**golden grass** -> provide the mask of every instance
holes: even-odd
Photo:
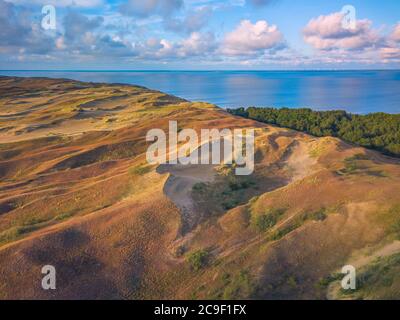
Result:
[[[199,102],[193,103],[144,88],[46,79],[16,81],[12,78],[1,78],[0,83],[0,182],[0,272],[2,279],[0,298],[80,298],[129,299],[176,298],[189,299],[212,298],[222,299],[273,298],[325,298],[326,288],[317,284],[340,267],[354,251],[398,238],[400,233],[398,198],[400,191],[400,165],[398,161],[361,148],[355,148],[334,138],[313,138],[303,134],[258,123],[251,120],[234,117],[212,105]],[[145,159],[146,143],[144,139],[146,132],[153,128],[168,128],[168,120],[177,120],[181,128],[257,128],[255,173],[250,177],[236,178],[229,167],[221,168],[215,182],[195,185],[192,196],[199,212],[204,214],[191,231],[183,236],[179,232],[184,217],[178,208],[163,192],[169,174],[157,174],[155,166],[147,165]],[[55,262],[61,273],[59,288],[53,296],[36,287],[29,287],[40,275],[40,266]],[[363,293],[363,297],[393,296],[398,284],[397,265],[390,261],[384,261],[390,270],[387,282],[374,281],[373,292]],[[292,160],[300,155],[305,157],[307,165],[299,175],[299,164]],[[391,287],[385,292],[385,282]]]

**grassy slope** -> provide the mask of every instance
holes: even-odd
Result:
[[[361,148],[355,148],[334,138],[318,138],[236,117],[208,104],[192,103],[141,87],[83,83],[65,80],[1,78],[0,85],[0,205],[0,298],[324,298],[328,290],[320,282],[347,262],[353,254],[394,241],[400,234],[400,162]],[[214,182],[195,186],[192,194],[197,210],[203,214],[200,223],[183,236],[180,232],[183,220],[177,207],[162,193],[169,174],[159,174],[145,163],[145,133],[152,128],[167,128],[169,120],[177,120],[180,127],[205,128],[257,127],[256,170],[254,175],[242,181],[233,176],[230,168],[220,168]],[[44,264],[54,264],[58,271],[58,289],[52,293],[40,290],[41,268]],[[374,297],[385,296],[381,284],[375,280]]]

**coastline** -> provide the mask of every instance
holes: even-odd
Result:
[[[318,111],[341,109],[354,114],[365,114],[383,111],[392,114],[400,112],[400,82],[396,79],[400,78],[400,71],[395,70],[327,71],[241,71],[208,71],[142,70],[136,71],[120,70],[116,71],[108,70],[60,70],[42,71],[35,71],[0,71],[0,74],[11,76],[63,78],[89,82],[99,82],[132,84],[154,89],[192,101],[206,101],[224,108],[251,107],[251,106],[268,107],[311,108]],[[385,94],[376,94],[380,92]]]
[[[366,115],[352,114],[342,110],[317,111],[309,108],[291,108],[250,107],[246,108],[227,109],[221,108],[229,113],[283,128],[292,129],[318,137],[337,137],[347,142],[381,152],[389,156],[400,157],[400,114],[392,114],[381,112],[370,113]],[[29,80],[56,81],[61,82],[95,86],[124,87],[145,90],[149,92],[165,95],[165,93],[142,86],[122,83],[92,82],[86,82],[63,78],[35,77],[26,77],[6,76],[0,75],[0,79],[20,80],[21,79]],[[176,99],[179,103],[183,102],[194,103],[173,95],[169,95],[172,99]],[[84,129],[81,125],[82,121],[77,122],[78,127]],[[0,138],[0,142],[5,143],[8,141]],[[67,127],[64,132],[69,132],[71,128]],[[7,118],[7,113],[1,116]]]

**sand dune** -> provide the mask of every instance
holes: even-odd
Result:
[[[376,257],[397,255],[400,230],[400,161],[347,143],[335,138],[320,138],[238,117],[207,103],[194,103],[141,87],[121,85],[93,84],[66,80],[6,78],[0,77],[0,298],[24,299],[195,299],[199,298],[232,299],[326,299],[329,289],[328,278],[346,263],[353,263],[361,268],[368,267]],[[180,128],[192,128],[198,131],[204,128],[256,128],[255,171],[251,176],[236,177],[232,166],[214,165],[149,165],[146,160],[146,133],[153,128],[168,129],[169,121],[178,121]],[[41,266],[52,263],[58,271],[57,291],[44,291],[41,287]],[[372,293],[363,293],[363,298],[383,296],[384,291],[392,298],[397,298],[400,278],[394,271],[386,281],[392,287],[385,291],[380,283]],[[193,267],[193,255],[197,251],[208,257],[197,266]],[[385,270],[394,268],[392,263]]]

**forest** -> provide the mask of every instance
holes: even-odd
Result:
[[[351,114],[341,110],[333,111],[316,111],[306,108],[297,109],[281,108],[272,108],[251,107],[247,108],[227,109],[231,114],[282,127],[290,128],[320,137],[325,136],[331,136],[340,138],[345,141],[368,148],[380,151],[388,155],[400,157],[400,114],[373,113],[364,115],[356,114]]]

